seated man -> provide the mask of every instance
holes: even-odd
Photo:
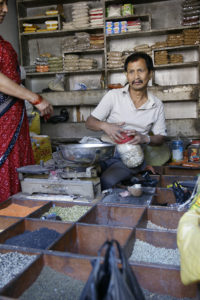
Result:
[[[134,145],[139,144],[161,145],[164,141],[167,134],[166,129],[163,103],[156,97],[146,90],[148,83],[152,76],[153,68],[152,58],[144,52],[135,52],[126,59],[124,67],[128,83],[124,88],[111,90],[105,95],[89,117],[86,122],[86,128],[97,131],[102,131],[114,142],[120,141],[123,137],[122,134],[125,133],[130,136],[134,136],[129,143]],[[123,180],[131,178],[132,175],[144,169],[144,164],[134,169],[130,169],[123,164],[117,152],[113,158],[107,161],[103,162],[101,181],[102,190],[110,188]],[[147,135],[150,131],[154,134],[151,136]]]

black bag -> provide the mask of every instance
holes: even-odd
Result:
[[[176,203],[181,204],[182,204],[188,200],[191,195],[191,192],[186,188],[182,187],[180,183],[178,181],[174,181],[176,182],[173,182],[172,188],[176,199]]]
[[[93,265],[93,269],[83,290],[79,300],[146,300],[134,274],[119,244],[115,239],[111,241],[106,241],[103,245],[99,250],[97,259],[93,260],[92,265]],[[115,244],[117,248],[121,262],[122,268],[119,270],[117,260],[116,253],[116,249]],[[103,263],[101,263],[101,258],[100,256],[102,249],[107,247]]]

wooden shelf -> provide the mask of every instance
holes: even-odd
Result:
[[[85,2],[85,0],[17,0],[17,4],[20,5],[18,4],[22,5],[27,8],[33,7],[37,7],[53,5],[62,4],[73,4],[75,2]],[[88,2],[100,2],[97,0],[88,0]]]
[[[113,69],[107,68],[107,72],[111,73],[122,72],[124,71],[124,68],[111,68]]]
[[[32,22],[33,24],[32,20],[35,24],[36,23],[35,21],[44,21],[51,19],[55,19],[61,16],[57,14],[57,15],[49,16],[45,15],[37,16],[28,17],[20,18],[19,19],[20,22],[27,22],[31,21],[31,24]]]
[[[55,106],[63,106],[61,105],[70,106],[78,106],[82,105],[87,106],[96,106],[102,98],[110,89],[89,89],[87,90],[57,92],[53,91],[52,92],[42,93],[42,96],[47,99]],[[199,85],[177,85],[175,86],[151,86],[147,89],[164,102],[191,101],[198,101],[198,95]]]
[[[81,50],[67,51],[63,52],[63,55],[68,54],[74,53],[89,54],[101,53],[105,51],[105,48],[100,48],[102,49],[87,49]]]
[[[149,3],[160,2],[164,2],[169,0],[134,0],[133,5],[140,4]],[[114,4],[121,4],[130,3],[130,1],[128,0],[104,0],[106,5],[112,4],[116,3]]]
[[[156,31],[155,29],[146,31],[139,31],[122,33],[116,34],[112,34],[106,35],[107,40],[112,39],[121,39],[135,37],[150,36],[165,35],[175,33],[179,33],[183,31],[185,29],[190,29],[199,28],[198,24],[194,26],[185,26],[169,28],[157,29]]]
[[[152,17],[151,16],[150,14],[145,14],[147,15],[135,15],[127,16],[111,17],[107,17],[106,16],[105,21],[115,21],[128,20],[126,21],[131,20],[140,19],[144,21],[150,21],[148,20]]]
[[[200,46],[200,45],[181,45],[181,46],[165,47],[160,48],[152,49],[152,51],[164,51],[162,50],[173,51],[185,50],[198,49]]]
[[[31,39],[33,39],[41,37],[47,38],[50,37],[59,37],[69,35],[76,32],[80,32],[84,31],[91,32],[103,31],[103,26],[101,27],[88,27],[79,29],[67,30],[60,30],[48,31],[42,32],[24,33],[24,32],[20,34],[22,36]]]
[[[27,78],[28,77],[32,77],[47,76],[51,76],[57,74],[72,74],[76,75],[85,74],[91,74],[100,73],[105,71],[105,69],[93,69],[89,70],[84,70],[70,71],[66,71],[50,72],[36,72],[26,73]]]
[[[154,65],[154,69],[156,70],[163,69],[180,68],[191,67],[198,67],[199,65],[199,61],[195,61],[191,62],[186,62],[180,63],[170,64],[158,65]]]

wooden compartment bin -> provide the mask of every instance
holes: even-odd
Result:
[[[22,220],[21,220],[17,223],[11,226],[2,232],[0,234],[0,244],[4,244],[6,240],[20,234],[24,233],[26,230],[33,231],[37,230],[44,227],[50,229],[54,230],[58,232],[62,235],[71,225],[72,227],[71,223],[59,223],[54,221],[32,220],[24,219]],[[53,244],[53,243],[50,244],[48,248]],[[61,236],[57,238],[59,239]],[[20,249],[20,246],[16,246],[19,247]],[[56,242],[56,241],[57,240],[53,241]]]
[[[154,196],[150,206],[161,206],[165,207],[176,203],[176,199],[174,193],[172,189],[166,188],[157,187],[156,190],[156,194]]]
[[[64,254],[61,252],[53,252],[48,250],[41,254],[34,251],[25,252],[19,251],[25,254],[38,254],[38,258],[27,269],[27,270],[17,276],[13,281],[0,291],[0,298],[7,297],[17,298],[31,286],[37,278],[44,267],[47,266],[58,272],[62,273],[72,278],[86,282],[92,269],[91,261],[94,257],[73,256],[69,254]],[[130,262],[131,267],[133,270],[141,287],[146,289],[153,293],[156,293],[162,295],[168,295],[182,299],[185,297],[195,297],[196,293],[196,285],[184,286],[180,280],[180,271],[178,267],[142,263]],[[0,252],[7,252],[12,250],[2,250],[0,245]],[[162,299],[161,295],[160,299]]]
[[[104,205],[98,204],[90,210],[86,215],[79,219],[80,224],[81,223],[93,224],[102,225],[113,226],[128,227],[133,228],[138,222],[145,209],[145,207],[128,206],[124,206],[120,205],[121,206],[111,205]]]
[[[181,175],[161,175],[160,178],[160,187],[166,188],[169,185],[173,184],[174,181],[179,181],[177,182],[186,181],[195,181],[197,180],[197,176]]]
[[[92,269],[90,258],[82,258],[78,257],[64,256],[61,254],[56,254],[46,251],[46,253],[39,255],[35,262],[30,265],[23,273],[16,277],[16,279],[11,282],[0,291],[0,298],[3,299],[1,296],[16,298],[20,297],[34,282],[40,274],[43,268],[47,266],[60,273],[62,273],[72,278],[86,282]],[[23,252],[25,254],[38,254],[34,252],[28,252],[29,253]],[[67,294],[65,294],[65,298],[67,299]],[[44,288],[43,286],[45,294],[45,285]],[[9,250],[3,250],[6,251],[11,251]]]
[[[130,262],[131,267],[135,273],[136,276],[141,287],[153,293],[159,294],[161,298],[156,298],[161,300],[163,299],[161,295],[166,295],[180,299],[190,298],[194,299],[197,293],[197,288],[196,284],[192,284],[187,286],[183,285],[180,278],[180,269],[175,266],[170,266],[147,264]]]
[[[93,225],[89,225],[77,223],[64,234],[50,249],[56,251],[63,251],[75,254],[83,255],[96,256],[99,249],[103,244],[107,240],[115,239],[118,240],[122,247],[125,244],[132,232],[132,229],[128,228],[121,228],[102,226]]]
[[[148,230],[135,228],[124,246],[124,250],[129,260],[131,256],[134,249],[136,240],[142,241],[147,243],[155,247],[161,248],[176,249],[177,249],[176,234],[175,232],[169,231],[162,231]],[[142,257],[144,257],[144,261],[140,260],[139,259],[134,261],[135,262],[148,263],[146,264],[153,263],[153,261],[147,262],[147,258],[143,255]],[[164,267],[167,264],[163,263]],[[133,262],[132,258],[130,262]],[[176,265],[179,265],[179,261],[178,264]],[[142,248],[141,251],[143,250]]]
[[[150,207],[146,209],[140,220],[136,226],[136,228],[140,228],[154,230],[176,230],[178,226],[178,223],[180,219],[185,212],[186,211],[179,211],[175,209],[171,208],[166,208]],[[152,228],[148,227],[148,222],[151,222],[150,227],[152,224]],[[160,228],[156,228],[156,226],[162,227]],[[155,229],[154,227],[155,224]]]
[[[14,224],[20,221],[22,219],[20,218],[12,217],[0,216],[0,233],[2,232],[9,227]]]
[[[177,264],[175,265],[163,263],[157,263],[133,260],[129,260],[130,264],[134,271],[141,286],[146,289],[154,293],[168,295],[179,298],[189,297],[195,297],[196,293],[196,283],[189,286],[184,286],[181,281],[180,276],[180,266]],[[136,228],[134,232],[134,236],[132,235],[130,240],[126,244],[124,247],[125,252],[129,258],[134,248],[137,239],[145,242],[155,247],[173,249],[177,249],[176,233],[169,231],[160,231],[140,229]]]
[[[36,256],[30,264],[26,266],[17,274],[15,274],[14,278],[7,283],[3,288],[0,288],[0,300],[5,298],[1,296],[5,296],[6,298],[5,299],[15,299],[19,297],[24,291],[26,288],[30,286],[37,277],[39,274],[42,268],[42,257],[40,252],[35,251],[33,252],[16,249],[12,250],[13,249],[7,249],[2,245],[0,245],[0,253],[3,254],[16,252],[25,255],[36,255]],[[7,298],[8,297],[13,297],[11,298]]]
[[[94,204],[87,203],[75,202],[56,201],[55,201],[53,201],[46,203],[46,204],[36,211],[35,211],[28,216],[28,218],[38,218],[40,219],[44,213],[48,212],[53,206],[65,208],[70,208],[74,206],[86,207],[92,207]],[[79,217],[76,221],[68,221],[70,222],[65,221],[55,220],[57,222],[62,222],[73,223],[77,221],[78,221]]]
[[[1,203],[0,204],[0,216],[4,215],[8,216],[19,217],[23,218],[29,216],[29,214],[48,203],[48,201],[32,200],[25,200],[9,198],[9,199]],[[19,206],[18,212],[14,210],[16,209],[12,206],[15,205]],[[20,205],[22,209],[20,212]],[[6,215],[5,213],[4,209],[6,209]],[[24,211],[26,210],[27,208],[27,212]],[[30,211],[28,210],[29,208],[30,210]],[[9,212],[10,210],[10,214]],[[24,207],[24,210],[23,209]]]

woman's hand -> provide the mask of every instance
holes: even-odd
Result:
[[[40,111],[41,115],[42,116],[50,115],[49,116],[53,113],[53,108],[51,104],[45,99],[43,98],[42,102],[39,104],[35,105],[36,108]]]

